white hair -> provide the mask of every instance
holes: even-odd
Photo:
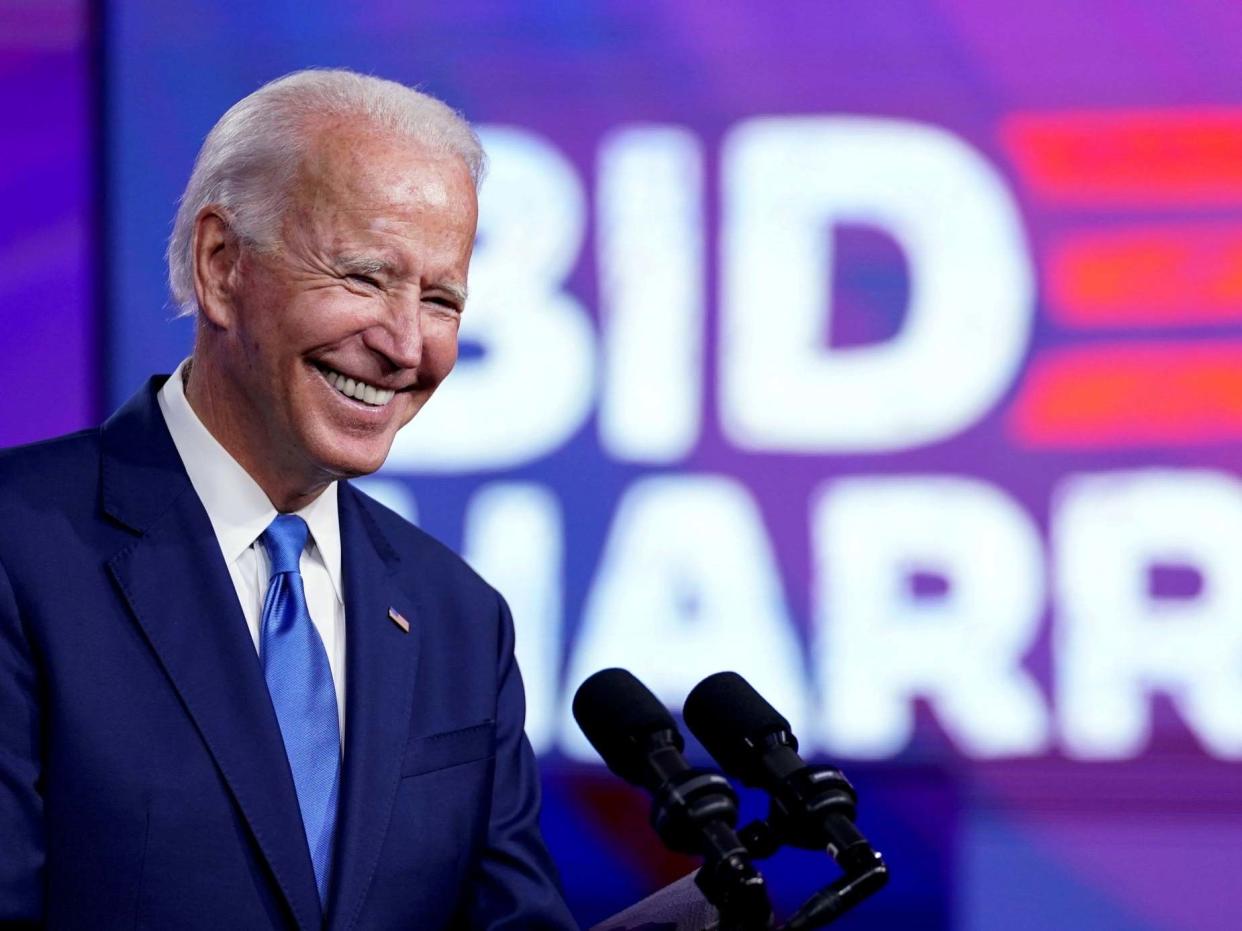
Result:
[[[172,296],[184,316],[198,312],[193,276],[193,243],[196,218],[206,205],[220,205],[238,235],[260,247],[270,246],[276,238],[288,204],[291,184],[315,138],[315,129],[325,119],[363,120],[430,149],[463,158],[477,189],[485,169],[485,156],[476,134],[462,116],[438,99],[395,82],[342,69],[314,69],[295,72],[268,83],[233,105],[207,134],[179,204],[167,250],[168,275]]]

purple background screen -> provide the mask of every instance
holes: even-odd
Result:
[[[162,260],[172,215],[201,139],[231,102],[296,68],[344,66],[424,87],[477,123],[490,157],[459,367],[366,489],[456,548],[511,600],[545,790],[544,827],[577,918],[589,925],[689,870],[692,862],[659,850],[641,797],[600,767],[565,713],[577,683],[602,665],[628,666],[674,708],[706,673],[738,669],[790,717],[809,755],[841,764],[860,791],[860,824],[892,864],[893,884],[840,926],[943,929],[1227,929],[1242,921],[1242,889],[1233,877],[1242,831],[1242,481],[1242,55],[1242,6],[1224,1],[1003,5],[979,0],[753,3],[552,2],[171,4],[133,0],[92,13],[79,3],[0,6],[0,92],[7,107],[0,170],[8,208],[0,222],[0,304],[10,379],[0,407],[0,441],[7,446],[91,425],[191,349],[191,324],[173,317]],[[784,852],[765,868],[784,911],[834,876],[826,857]]]

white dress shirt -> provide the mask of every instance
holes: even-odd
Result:
[[[269,582],[270,561],[259,538],[278,513],[258,484],[204,426],[185,396],[183,373],[188,361],[184,360],[158,393],[159,406],[188,476],[209,517],[235,589],[255,648],[259,650],[262,609]],[[344,747],[345,701],[345,627],[337,485],[333,482],[309,505],[296,512],[309,525],[309,542],[301,557],[300,566],[309,613],[324,645],[333,678]]]

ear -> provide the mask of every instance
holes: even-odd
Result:
[[[226,218],[217,207],[208,204],[196,216],[192,249],[195,293],[200,311],[206,322],[216,327],[227,328],[231,322],[233,314],[233,296],[239,273],[240,249],[239,239]]]

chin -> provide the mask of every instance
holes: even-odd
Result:
[[[381,455],[365,454],[342,455],[338,457],[331,463],[329,470],[335,475],[346,479],[369,475],[379,470],[383,465],[387,457],[387,447]]]
[[[311,445],[308,450],[311,459],[318,464],[321,470],[336,478],[351,478],[369,475],[381,468],[387,458],[391,445],[391,439],[383,440],[378,439],[360,442],[356,439],[345,439],[323,444]]]
[[[325,473],[334,478],[352,478],[371,474],[383,467],[400,426],[408,422],[414,414],[403,416],[401,411],[389,411],[384,422],[361,423],[359,418],[342,418],[336,411],[324,416],[307,416],[294,423],[296,442],[320,473]]]

